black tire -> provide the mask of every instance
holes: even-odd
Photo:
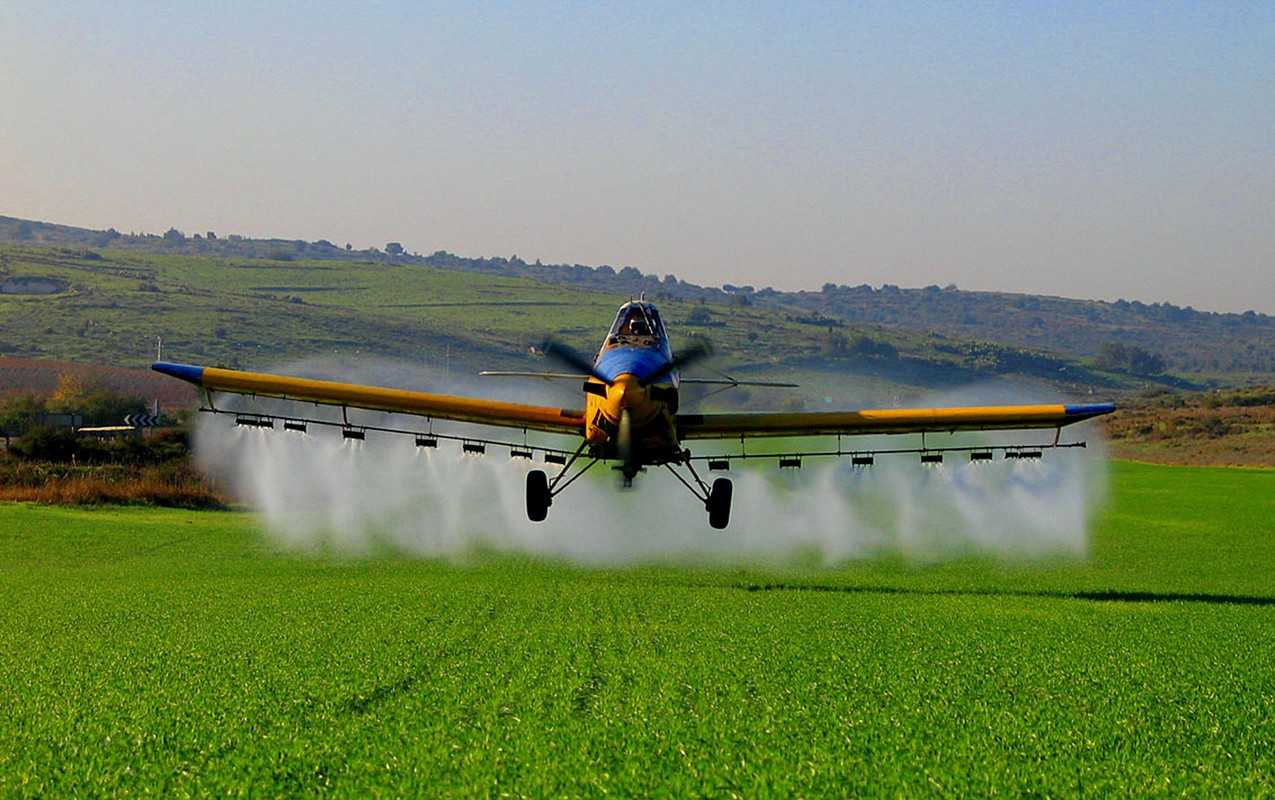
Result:
[[[719,478],[714,481],[707,504],[710,526],[715,529],[725,529],[729,522],[733,489],[732,482],[726,478]]]
[[[545,520],[552,499],[549,488],[546,473],[540,470],[533,470],[527,474],[526,493],[526,503],[528,518],[534,522],[540,522]]]

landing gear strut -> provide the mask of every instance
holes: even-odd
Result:
[[[728,478],[720,477],[713,481],[711,487],[702,480],[691,465],[689,453],[685,453],[680,461],[681,465],[686,467],[694,483],[688,480],[675,468],[672,462],[664,463],[671,473],[702,501],[708,514],[710,527],[721,530],[727,527],[729,523],[733,491],[733,484]],[[540,522],[545,520],[554,496],[600,460],[595,457],[568,479],[568,473],[587,447],[583,443],[558,474],[551,481],[543,470],[533,470],[527,473],[526,488],[526,508],[529,521]],[[625,485],[631,485],[631,477],[625,470]],[[633,466],[631,460],[623,466]]]
[[[526,489],[526,507],[529,520],[533,522],[541,522],[545,520],[554,495],[563,490],[596,463],[598,459],[594,458],[577,471],[572,477],[563,480],[588,446],[588,442],[583,442],[551,482],[543,470],[532,470],[527,474]]]
[[[698,475],[691,464],[688,453],[684,453],[682,463],[689,472],[694,484],[687,480],[671,463],[665,465],[674,476],[699,499],[704,503],[704,507],[708,513],[710,526],[718,530],[726,528],[729,522],[733,488],[732,481],[723,477],[715,479],[711,488]]]

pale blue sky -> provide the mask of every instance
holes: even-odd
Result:
[[[816,289],[824,283],[926,285],[1174,303],[1219,311],[1275,310],[1275,3],[846,3],[842,4],[420,3],[10,3],[0,6],[0,214],[123,231],[208,231],[381,246],[395,240],[411,250],[637,268],[699,282]]]

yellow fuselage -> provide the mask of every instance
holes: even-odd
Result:
[[[605,457],[614,457],[620,429],[624,415],[628,413],[634,444],[640,451],[644,463],[661,463],[675,459],[679,449],[675,426],[675,415],[677,392],[675,384],[668,382],[651,386],[643,386],[635,375],[625,372],[608,385],[592,377],[586,385],[586,440]]]

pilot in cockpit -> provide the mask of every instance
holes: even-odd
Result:
[[[632,336],[649,336],[651,333],[649,326],[641,310],[637,308],[633,308],[628,313],[619,330],[619,335]]]

